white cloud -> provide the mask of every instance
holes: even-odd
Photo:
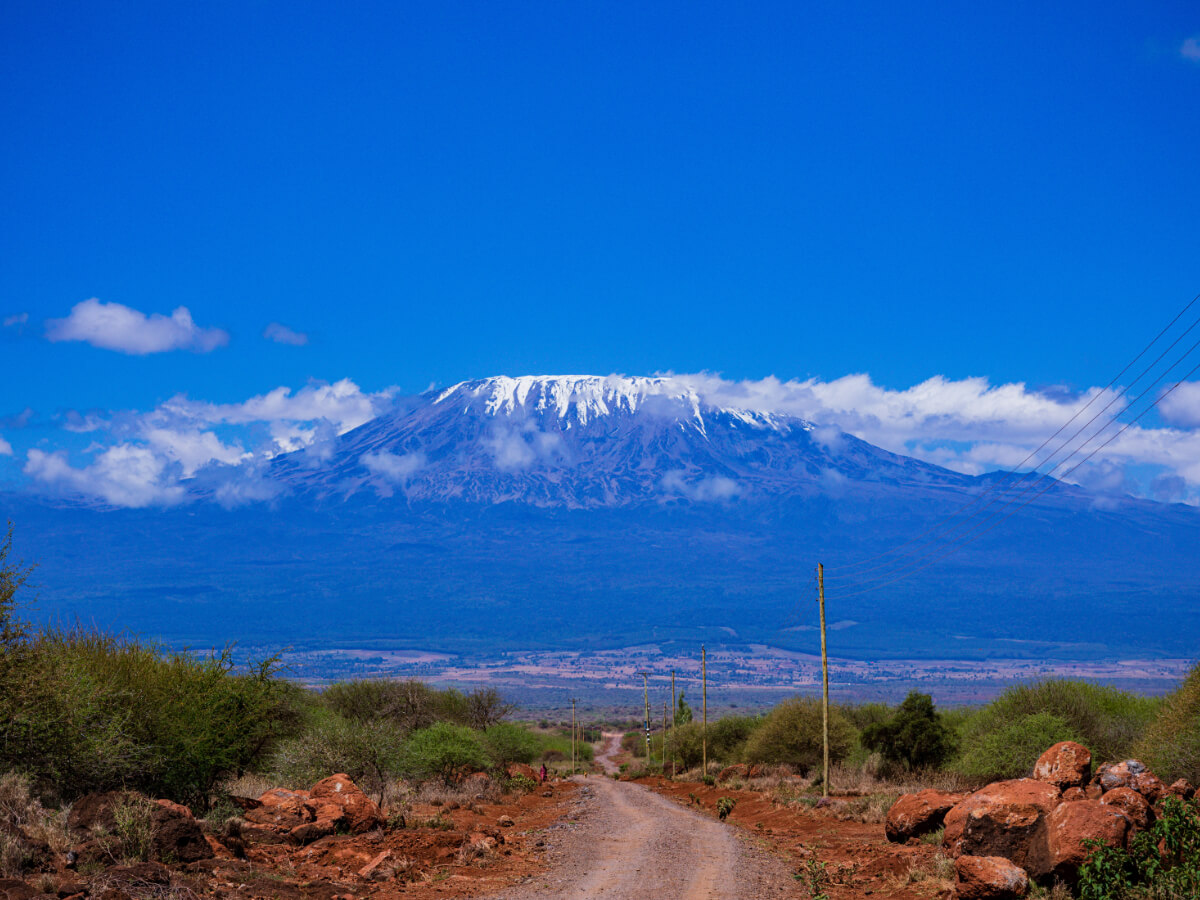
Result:
[[[1171,424],[1186,427],[1200,427],[1200,382],[1183,382],[1161,400],[1158,408],[1164,420]]]
[[[360,462],[375,476],[381,481],[377,489],[381,496],[391,496],[391,485],[406,486],[413,475],[427,465],[426,455],[420,451],[404,454],[397,454],[386,451],[377,451],[362,455]]]
[[[170,399],[154,412],[159,415],[184,421],[212,424],[244,424],[256,422],[281,423],[306,423],[324,420],[333,423],[339,435],[375,418],[386,406],[394,392],[389,390],[367,395],[349,378],[331,384],[313,383],[293,392],[291,388],[281,386],[265,394],[254,396],[243,402],[231,404],[213,404],[201,401],[192,401],[181,395]],[[280,433],[286,440],[299,439],[305,445],[313,438],[313,433],[284,428]],[[286,449],[298,449],[291,445]]]
[[[195,324],[188,309],[180,305],[169,317],[156,313],[149,315],[118,303],[104,303],[94,297],[76,304],[66,318],[46,321],[46,335],[51,342],[80,341],[97,347],[134,355],[143,355],[182,349],[205,353],[228,344],[229,334],[218,328],[202,328]]]
[[[1200,62],[1200,37],[1190,37],[1184,40],[1180,48],[1180,55],[1185,59],[1195,62]]]
[[[1020,383],[994,385],[984,378],[949,379],[939,376],[900,391],[879,387],[867,374],[854,374],[830,381],[815,379],[783,381],[773,377],[735,382],[707,372],[673,376],[689,384],[707,404],[795,415],[818,424],[813,437],[827,446],[833,429],[844,431],[885,449],[971,474],[1031,465],[1046,459],[1052,451],[1116,397],[1108,411],[1048,463],[1043,472],[1070,456],[1053,474],[1076,483],[1091,478],[1108,487],[1116,482],[1110,472],[1102,478],[1088,471],[1106,466],[1153,465],[1186,479],[1191,502],[1200,501],[1200,433],[1188,428],[1200,425],[1200,383],[1186,383],[1165,398],[1158,406],[1166,423],[1185,427],[1149,427],[1147,419],[1129,428],[1071,474],[1066,474],[1121,427],[1114,424],[1074,457],[1070,454],[1126,404],[1116,393],[1093,387],[1076,395],[1057,387],[1040,392]],[[1031,462],[1026,458],[1091,400],[1091,406]]]
[[[8,327],[21,326],[27,323],[29,319],[28,311],[20,313],[14,314],[8,316],[3,319],[3,326]]]
[[[5,455],[10,456],[14,454],[10,443],[6,441],[3,437],[0,437],[0,455]]]
[[[498,425],[484,441],[486,447],[493,457],[498,468],[505,471],[516,471],[529,468],[539,461],[550,461],[562,454],[563,442],[561,435],[553,432],[540,431],[531,427],[519,428],[509,428]]]
[[[683,470],[670,470],[661,478],[661,486],[665,493],[682,495],[694,501],[705,502],[717,502],[731,499],[740,493],[740,487],[735,481],[727,477],[717,475],[704,477],[688,482],[686,474]]]
[[[308,335],[298,332],[278,322],[270,322],[263,331],[263,338],[277,343],[295,346],[302,346],[308,344]]]
[[[169,462],[149,448],[126,444],[119,444],[106,449],[90,464],[81,468],[71,466],[64,452],[48,453],[35,449],[29,450],[24,472],[37,481],[54,488],[100,498],[114,505],[128,507],[143,507],[153,505],[171,505],[184,500],[184,488],[180,486]]]

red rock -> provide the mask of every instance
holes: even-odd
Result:
[[[1139,761],[1130,759],[1121,762],[1102,765],[1097,772],[1097,780],[1106,792],[1119,787],[1128,787],[1135,776],[1146,772],[1146,766]]]
[[[306,791],[293,791],[280,788],[274,788],[261,795],[258,800],[262,807],[274,807],[278,806],[293,807],[301,805],[310,798],[310,793]]]
[[[1048,748],[1038,759],[1033,770],[1033,778],[1056,786],[1060,789],[1087,784],[1091,774],[1092,756],[1087,748],[1073,741],[1062,741]]]
[[[537,779],[537,774],[531,766],[520,763],[512,763],[507,766],[506,771],[507,775],[511,778],[521,776],[536,781]]]
[[[1151,772],[1147,771],[1134,776],[1131,780],[1130,787],[1144,797],[1152,805],[1166,793],[1167,787],[1158,777]]]
[[[1141,830],[1146,828],[1152,823],[1154,815],[1148,802],[1141,794],[1131,788],[1123,787],[1107,792],[1100,801],[1102,804],[1114,806],[1126,815],[1134,829]]]
[[[717,774],[717,780],[720,784],[726,782],[735,777],[746,778],[749,773],[749,767],[744,764],[734,764],[724,768]]]
[[[190,809],[183,805],[167,799],[157,799],[154,801],[158,806],[171,811],[179,815],[189,818],[194,818],[194,815]]]
[[[964,855],[955,860],[957,879],[957,897],[961,900],[1018,900],[1028,894],[1029,880],[1025,871],[1005,858],[993,856],[985,857]]]
[[[1082,787],[1075,786],[1067,788],[1063,793],[1062,798],[1064,802],[1072,802],[1087,799],[1087,795]]]
[[[902,795],[889,810],[885,822],[885,833],[889,841],[903,843],[910,838],[933,832],[942,827],[947,813],[956,805],[964,800],[967,795],[927,789],[915,793]]]
[[[299,845],[304,845],[333,834],[335,829],[332,819],[324,819],[317,821],[309,822],[292,828],[288,833],[289,842]]]
[[[1072,884],[1076,880],[1079,868],[1087,859],[1091,851],[1082,842],[1092,838],[1110,847],[1124,847],[1129,830],[1129,820],[1119,808],[1099,801],[1087,800],[1071,803],[1063,803],[1052,812],[1047,820],[1044,851],[1036,855],[1026,869],[1037,879],[1056,878]]]
[[[1195,795],[1195,788],[1186,780],[1181,778],[1174,782],[1166,789],[1166,793],[1185,799],[1192,799]]]
[[[361,868],[358,872],[359,877],[366,878],[370,878],[375,871],[391,856],[391,849],[385,849],[372,859],[368,864]]]
[[[994,783],[970,795],[945,815],[943,844],[951,855],[1004,856],[1021,866],[1043,839],[1045,819],[1061,800],[1060,792],[1054,785],[1031,779],[1019,779]]]
[[[1098,800],[1103,796],[1104,790],[1102,786],[1097,782],[1093,782],[1084,788],[1084,792],[1086,799],[1094,800]]]
[[[352,833],[359,834],[380,826],[384,823],[378,805],[363,793],[347,775],[338,773],[317,783],[309,793],[318,808],[317,822],[329,817]],[[322,806],[330,807],[330,803],[340,809],[340,820],[329,815],[332,811],[332,807],[327,811],[320,810]]]

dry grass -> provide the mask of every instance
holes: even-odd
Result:
[[[256,799],[269,790],[283,786],[278,781],[258,773],[247,773],[237,778],[228,780],[221,785],[219,790],[232,796]]]
[[[831,767],[830,786],[833,793],[844,796],[860,796],[889,793],[895,794],[910,793],[925,789],[933,789],[951,792],[971,792],[981,786],[980,781],[957,773],[939,770],[904,772],[892,772],[880,765],[877,755],[872,755],[863,765],[852,767],[838,764]]]
[[[498,855],[494,849],[483,842],[474,842],[468,841],[461,846],[456,855],[456,864],[463,866],[486,867],[492,864],[498,859]]]
[[[897,889],[919,885],[932,894],[948,894],[953,891],[956,881],[956,873],[953,859],[938,851],[930,860],[914,861],[903,875],[893,876],[889,879],[893,888]]]
[[[89,891],[92,896],[126,896],[136,900],[199,900],[197,893],[183,885],[164,884],[139,878],[117,877],[106,872],[92,878],[89,884]]]
[[[888,811],[898,798],[898,794],[890,792],[886,793],[878,793],[855,797],[829,808],[838,820],[845,820],[871,824],[879,824],[884,822]]]
[[[42,861],[32,848],[33,844],[47,844],[53,853],[65,853],[73,841],[66,827],[66,811],[46,810],[33,792],[30,778],[12,771],[0,776],[0,823],[7,827],[0,829],[0,875],[7,877],[19,877],[22,873],[38,866]]]

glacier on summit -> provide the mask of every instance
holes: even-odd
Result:
[[[570,509],[624,506],[641,503],[717,503],[759,496],[813,494],[833,483],[878,482],[969,485],[976,479],[888,452],[839,431],[835,437],[800,418],[763,411],[709,405],[687,382],[667,376],[500,376],[464,382],[422,397],[338,437],[321,466],[308,466],[302,453],[277,460],[271,474],[295,492],[333,498],[367,494],[416,502],[462,501],[487,504],[512,502]]]

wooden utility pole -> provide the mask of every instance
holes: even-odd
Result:
[[[673,779],[676,774],[675,762],[676,746],[675,738],[676,718],[678,709],[676,700],[675,681],[675,670],[672,670],[671,675],[672,694],[671,729],[671,743],[672,751],[671,755],[672,775]]]
[[[570,700],[572,707],[572,765],[571,772],[573,776],[576,772],[576,736],[577,732],[576,723],[576,708],[577,698],[571,698]]]
[[[702,777],[708,775],[707,762],[707,695],[706,672],[706,648],[702,644],[702,767]]]
[[[662,771],[665,778],[666,774],[667,756],[666,741],[667,743],[667,702],[664,696],[663,705],[662,742]]]
[[[648,767],[651,753],[650,734],[650,721],[649,717],[650,713],[648,699],[648,681],[647,683],[648,672],[643,671],[638,673],[643,677],[644,691],[644,707],[645,711],[644,724],[645,731],[646,761]]]
[[[820,608],[820,627],[823,682],[823,796],[828,798],[829,792],[829,685],[826,637],[825,597],[823,579],[823,565],[819,563],[817,567],[819,608]]]

